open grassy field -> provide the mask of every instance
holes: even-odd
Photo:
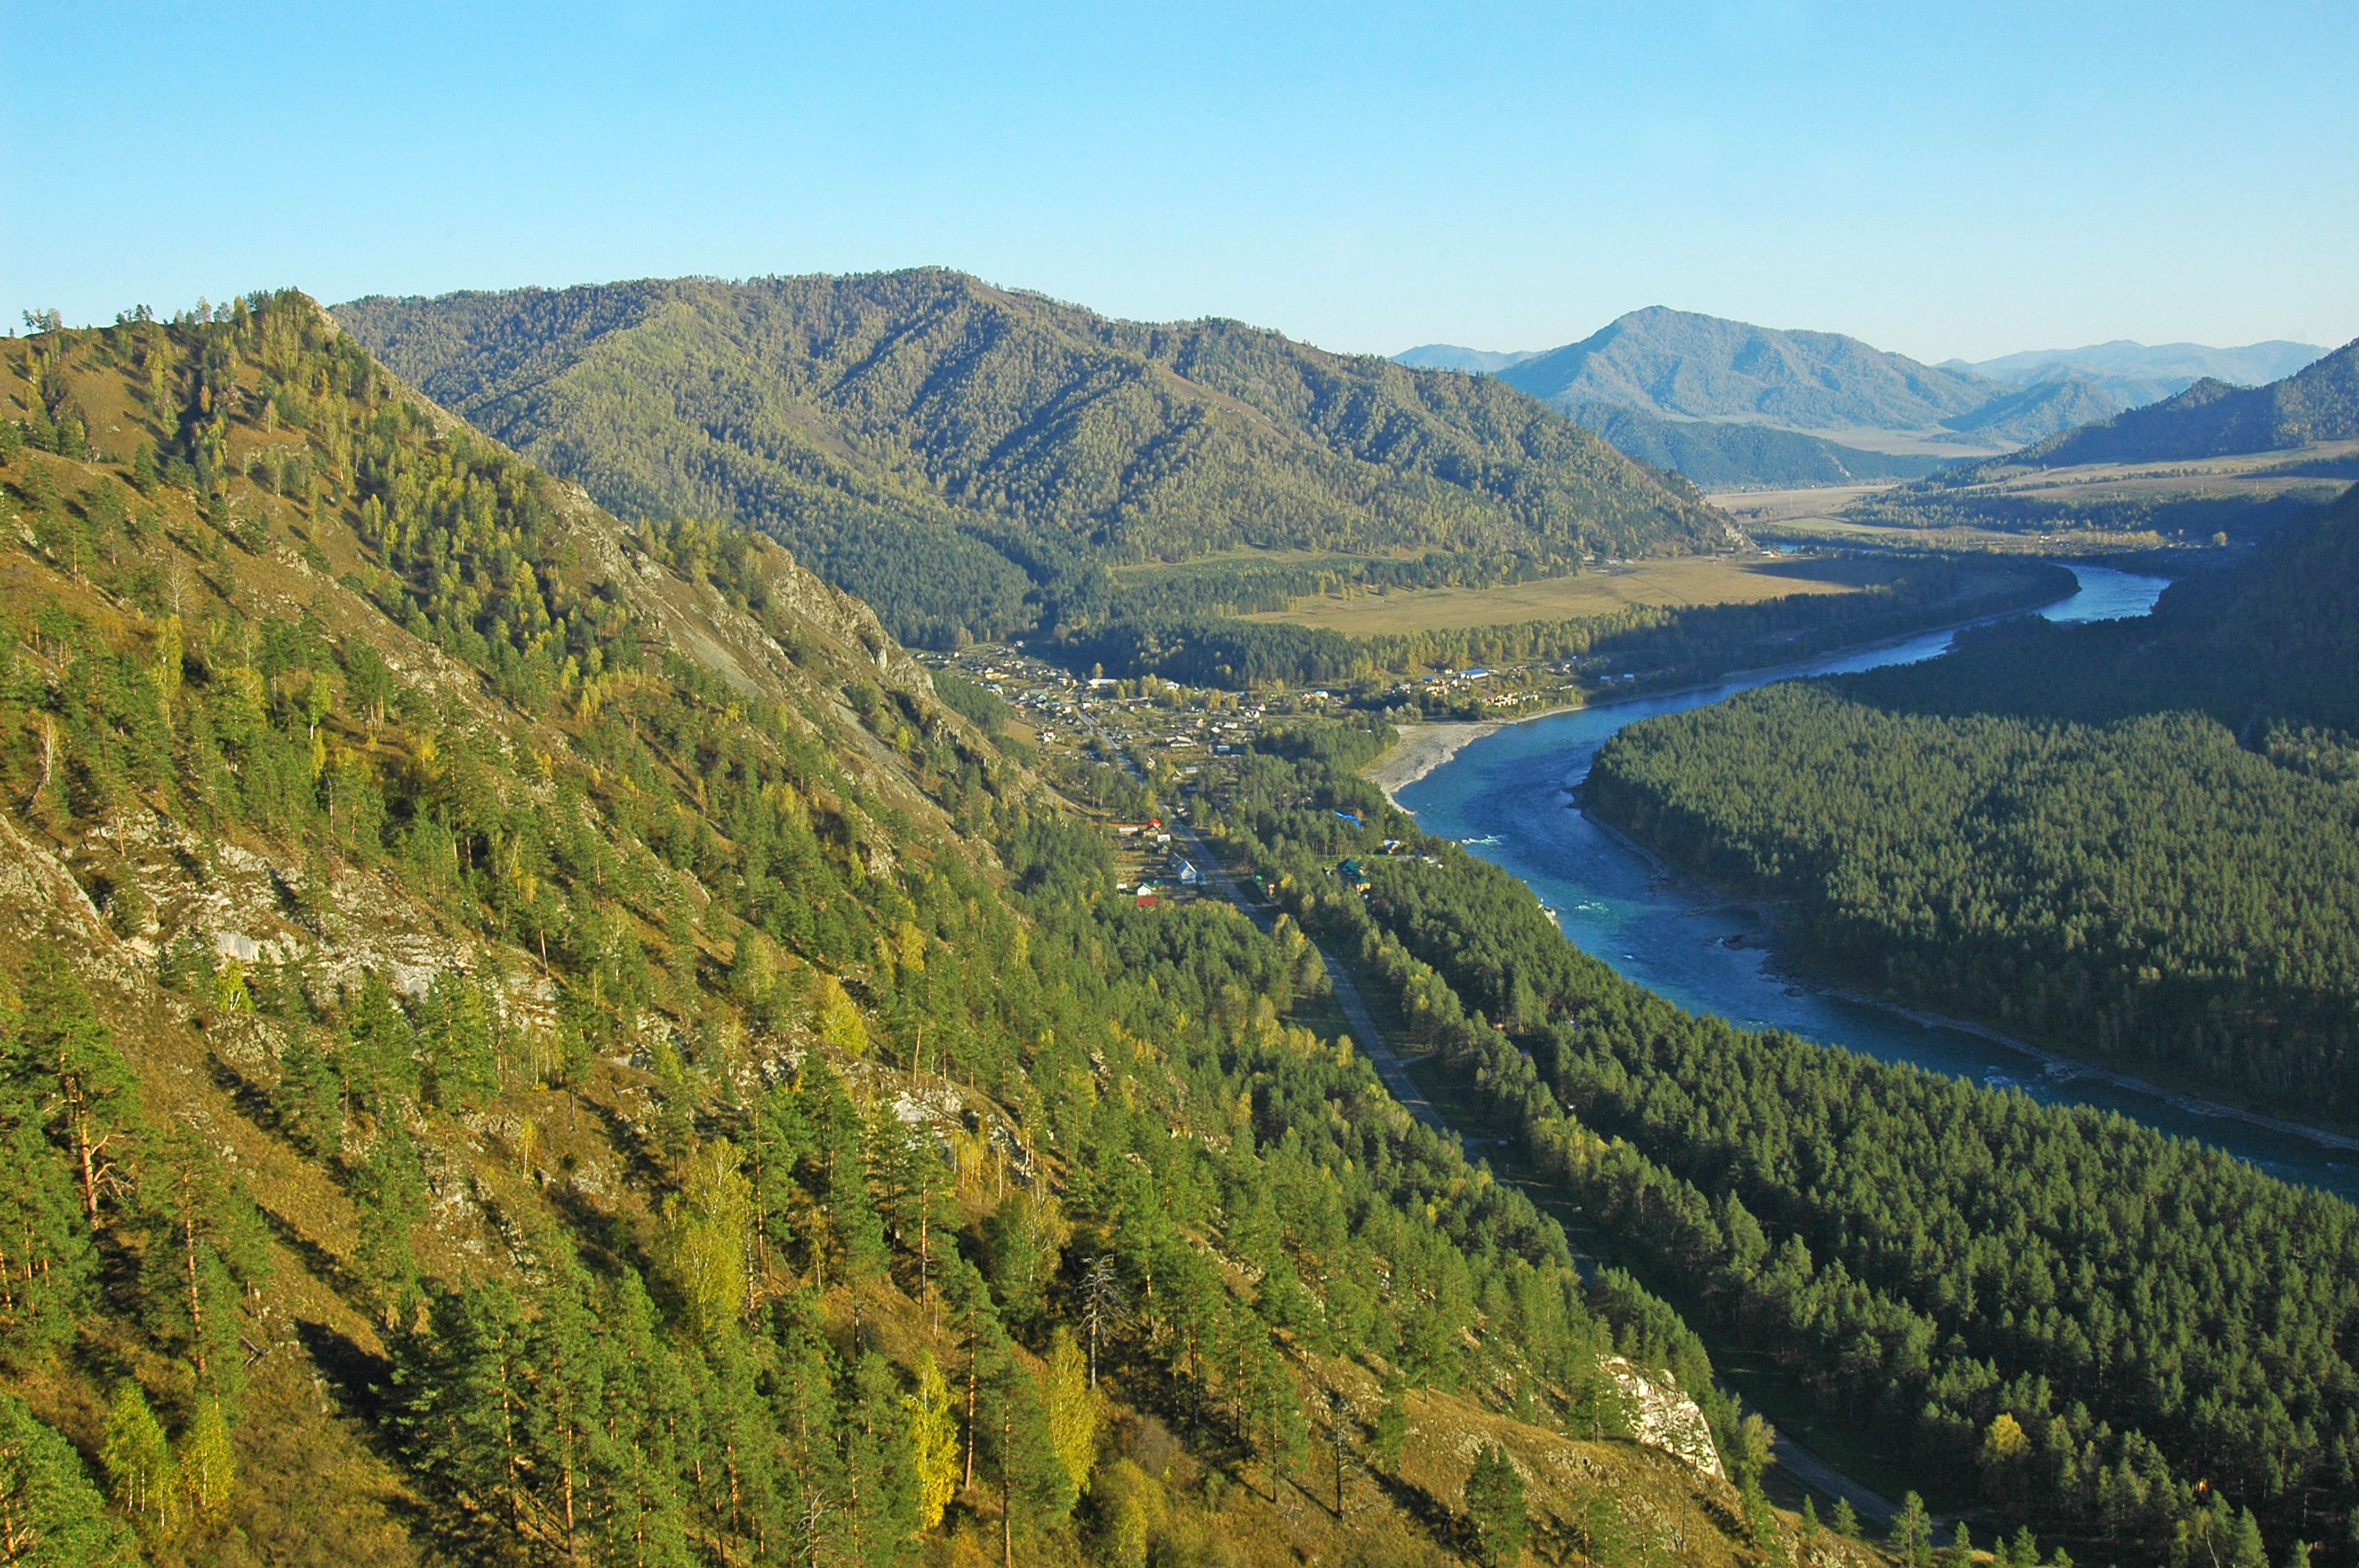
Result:
[[[1754,601],[1800,593],[1855,592],[1878,568],[1869,563],[1776,560],[1756,557],[1694,557],[1636,561],[1571,577],[1479,589],[1448,589],[1321,596],[1301,600],[1288,611],[1246,618],[1331,629],[1351,635],[1440,630],[1599,615],[1634,605],[1694,605]]]

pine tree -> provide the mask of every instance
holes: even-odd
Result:
[[[1931,1520],[1919,1494],[1912,1490],[1905,1494],[1901,1511],[1894,1517],[1888,1537],[1888,1549],[1908,1568],[1931,1568]]]
[[[74,1162],[89,1228],[97,1230],[101,1197],[116,1186],[116,1155],[136,1137],[140,1122],[136,1080],[114,1046],[111,1032],[93,1013],[81,983],[58,948],[45,946],[36,950],[27,970],[24,991],[23,1057],[28,1076],[57,1106],[52,1125]]]
[[[1847,1498],[1839,1497],[1828,1526],[1840,1539],[1855,1540],[1859,1538],[1859,1522],[1855,1512]]]
[[[415,1288],[419,1278],[411,1232],[425,1215],[426,1190],[414,1144],[397,1124],[381,1124],[375,1140],[353,1175],[352,1186],[358,1213],[358,1239],[353,1264],[375,1307],[389,1324]]]
[[[1071,1508],[1075,1494],[1070,1475],[1049,1444],[1038,1384],[996,1322],[986,1320],[989,1336],[981,1348],[980,1389],[982,1397],[983,1468],[998,1493],[1002,1515],[1002,1554],[1004,1563],[1014,1563],[1014,1540],[1060,1522]]]
[[[170,1529],[177,1501],[174,1470],[166,1435],[137,1383],[126,1378],[119,1384],[103,1429],[100,1455],[114,1502],[145,1531],[161,1535]]]
[[[2265,1547],[2256,1519],[2251,1508],[2247,1507],[2240,1511],[2230,1537],[2229,1568],[2268,1568]]]
[[[897,1382],[890,1364],[874,1350],[862,1353],[849,1371],[850,1394],[842,1427],[846,1514],[851,1521],[854,1560],[881,1566],[896,1561],[919,1528],[921,1499],[913,1448],[905,1439]]]
[[[22,1367],[50,1347],[71,1340],[77,1314],[86,1299],[95,1263],[70,1167],[45,1136],[39,1109],[19,1082],[0,1077],[0,1366]]]
[[[499,1086],[494,1049],[494,1024],[483,989],[464,978],[446,971],[438,973],[421,1007],[417,1037],[422,1060],[421,1088],[434,1103],[448,1109],[465,1111],[477,1108],[497,1093]]]
[[[1486,1446],[1476,1460],[1465,1489],[1466,1504],[1479,1554],[1488,1568],[1508,1568],[1520,1561],[1529,1527],[1523,1479],[1509,1456],[1495,1444]]]
[[[129,1568],[138,1561],[136,1544],[121,1523],[105,1512],[104,1502],[85,1472],[80,1456],[63,1437],[38,1420],[20,1398],[0,1392],[0,1563],[35,1568]]]
[[[595,1558],[648,1568],[686,1568],[690,1560],[680,1485],[686,1465],[679,1443],[690,1425],[690,1392],[638,1274],[626,1269],[616,1279],[599,1284],[594,1299],[596,1346],[605,1358],[599,1384],[603,1403],[595,1422],[604,1440],[592,1444],[588,1514],[595,1535]]]

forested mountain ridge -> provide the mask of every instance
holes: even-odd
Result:
[[[1509,1529],[1595,1557],[1613,1542],[1733,1564],[1733,1492],[1625,1441],[1607,1350],[1710,1384],[1693,1337],[1625,1280],[1582,1287],[1556,1227],[1400,1111],[1360,1059],[1288,1020],[1322,972],[1289,925],[1266,935],[1230,911],[1116,903],[1104,838],[945,707],[870,613],[754,535],[696,521],[629,528],[407,390],[308,300],[290,292],[0,345],[0,879],[12,916],[0,943],[0,1518],[39,1563],[769,1563],[1270,1561],[1317,1552],[1412,1563],[1501,1557]]]
[[[1711,548],[1734,535],[1688,483],[1646,468],[1496,381],[1327,353],[1233,321],[1132,324],[938,269],[846,277],[647,281],[593,287],[356,301],[335,308],[340,320],[426,392],[625,515],[723,517],[772,533],[828,577],[874,602],[898,636],[934,643],[1102,618],[1111,588],[1105,566],[1268,546],[1375,556],[1432,549],[1573,570],[1583,553]]]
[[[2314,442],[2359,439],[2359,341],[2354,341],[2282,379],[2258,387],[2236,386],[2205,377],[2168,400],[2055,434],[2009,457],[1960,470],[1962,482],[1981,469],[2020,466],[2051,468],[2087,463],[2136,463],[2269,451]]]
[[[1779,935],[1809,961],[1905,999],[1977,1017],[2064,1050],[2309,1119],[2359,1125],[2359,806],[2352,735],[2359,705],[2359,489],[2284,527],[2236,572],[2174,586],[2148,624],[2000,627],[1922,666],[1761,689],[1715,708],[1631,726],[1601,751],[1586,790],[1589,807],[1703,876],[1791,901]]]

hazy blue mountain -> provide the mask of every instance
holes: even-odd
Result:
[[[1473,349],[1456,345],[1436,343],[1419,346],[1392,356],[1393,362],[1411,368],[1457,370],[1491,374],[1535,357],[1538,351],[1502,352]]]
[[[2234,385],[2256,385],[2282,379],[2310,364],[2330,351],[2320,346],[2276,340],[2227,349],[2186,342],[2149,346],[2125,339],[2078,348],[2028,351],[1982,362],[1945,361],[1940,367],[2020,386],[2069,374],[2095,382],[2123,408],[2135,408],[2172,396],[2205,377]]]
[[[1915,431],[1940,427],[1943,420],[1975,410],[2008,390],[1979,375],[1932,367],[1837,333],[1782,330],[1658,307],[1630,312],[1580,342],[1535,356],[1499,373],[1501,379],[1562,410],[1585,403],[1609,403],[1663,416],[1762,421],[1803,429],[1877,428]]]
[[[1948,460],[1940,456],[1887,454],[1839,444],[1822,438],[1763,425],[1671,419],[1608,403],[1579,403],[1563,412],[1625,454],[1681,475],[1707,489],[1745,485],[1792,486],[1845,484],[1882,479],[1904,480],[1923,477]]]
[[[2359,439],[2359,340],[2290,375],[2261,387],[2235,387],[2215,379],[2201,379],[2167,401],[2057,434],[1998,462],[2015,466],[2059,467],[2094,462],[2147,462],[2272,451],[2320,441]],[[1977,470],[1961,470],[1961,477],[1970,479]]]

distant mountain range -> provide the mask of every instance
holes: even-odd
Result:
[[[1931,366],[1839,333],[1777,330],[1660,307],[1628,313],[1582,341],[1544,351],[1496,352],[1445,344],[1426,344],[1397,357],[1402,363],[1491,374],[1595,430],[1625,451],[1709,486],[1806,483],[1913,477],[1936,466],[1931,460],[1898,459],[1827,438],[1856,431],[1883,431],[1985,448],[2027,446],[2181,392],[2201,379],[2257,384],[2283,377],[2318,359],[2323,350],[2279,340],[2226,350],[2185,343],[2151,347],[2124,341],[2071,350],[2036,351],[1975,363],[1957,360]]]
[[[2075,349],[2028,351],[1982,362],[1944,361],[1940,368],[1984,376],[2001,383],[2024,385],[2071,375],[2096,383],[2125,410],[2169,398],[2204,377],[2236,385],[2256,385],[2282,379],[2315,362],[2329,351],[2319,346],[2277,340],[2225,350],[2188,342],[2149,346],[2124,339]]]
[[[1494,373],[1536,357],[1538,351],[1495,352],[1447,344],[1429,344],[1419,346],[1392,356],[1395,362],[1414,368],[1455,370],[1484,373]]]
[[[2359,340],[2285,377],[2263,386],[2237,387],[2207,377],[2168,400],[2054,435],[2013,455],[1976,466],[1979,470],[2000,466],[2062,467],[2085,463],[2153,462],[2274,451],[2315,442],[2359,439]]]

